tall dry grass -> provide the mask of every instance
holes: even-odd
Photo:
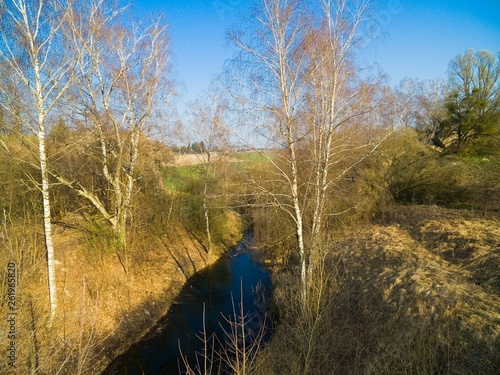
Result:
[[[500,273],[488,273],[490,282],[479,283],[471,269],[474,264],[483,267],[473,259],[450,259],[444,249],[440,252],[430,246],[429,237],[420,237],[409,229],[424,228],[434,210],[424,211],[418,221],[397,223],[394,216],[387,224],[369,225],[347,230],[337,240],[333,239],[312,274],[309,297],[305,310],[301,310],[298,283],[292,273],[280,272],[275,274],[275,300],[279,315],[275,336],[259,356],[256,374],[451,374],[497,374],[500,370],[500,294],[491,285],[500,281]],[[454,242],[447,245],[456,248],[470,240],[469,236],[482,230],[483,241],[475,244],[485,246],[477,255],[479,260],[488,255],[492,263],[500,256],[494,245],[500,243],[500,236],[491,224],[494,220],[486,222],[477,213],[475,218],[469,218],[470,232],[455,232]],[[444,215],[436,225],[445,230],[452,219]],[[406,208],[406,214],[411,217],[411,208]]]

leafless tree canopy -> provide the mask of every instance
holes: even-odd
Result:
[[[278,206],[289,214],[295,225],[297,248],[301,261],[301,275],[304,301],[306,297],[306,269],[313,264],[324,219],[326,199],[338,181],[375,150],[388,133],[375,122],[371,123],[386,95],[380,88],[380,77],[363,74],[356,62],[356,54],[370,38],[369,32],[373,13],[368,2],[334,1],[322,1],[311,3],[289,0],[263,0],[242,31],[233,31],[229,37],[237,52],[227,71],[226,84],[232,96],[249,116],[257,132],[266,139],[270,148],[283,150],[277,154],[262,153],[275,168],[276,174],[286,188],[280,191],[266,189],[271,203]],[[399,118],[393,118],[385,129],[394,130],[399,124]]]

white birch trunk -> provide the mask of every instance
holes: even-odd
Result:
[[[298,182],[295,162],[291,164],[292,170],[292,198],[295,215],[295,226],[297,241],[297,245],[300,261],[300,270],[301,292],[301,298],[302,308],[304,309],[307,302],[307,263],[305,247],[304,243],[303,222],[302,211],[300,205],[298,191]]]
[[[210,167],[211,159],[211,153],[207,151],[207,161],[205,164],[204,185],[203,192],[203,206],[205,222],[205,226],[207,238],[207,251],[210,256],[212,253],[212,242],[211,235],[210,222],[208,206],[208,183]]]
[[[55,271],[55,256],[52,236],[51,217],[51,208],[49,190],[49,176],[47,166],[47,159],[45,143],[45,114],[43,89],[41,81],[41,74],[38,59],[34,59],[34,68],[36,84],[37,110],[38,112],[38,147],[41,181],[41,187],[43,210],[44,234],[45,238],[48,280],[50,311],[49,316],[46,322],[46,329],[51,330],[54,321],[57,309],[57,289]],[[33,44],[32,51],[35,51]]]
[[[231,70],[228,79],[232,95],[240,102],[244,104],[260,133],[279,150],[285,150],[289,153],[277,163],[270,154],[266,157],[283,183],[275,189],[259,185],[259,189],[268,193],[274,203],[293,218],[297,246],[296,250],[300,259],[300,284],[303,307],[307,302],[308,288],[317,259],[324,226],[325,210],[334,179],[341,177],[359,162],[355,162],[332,177],[333,166],[340,166],[346,155],[338,155],[347,150],[337,139],[337,127],[356,123],[353,119],[367,109],[363,102],[364,85],[358,74],[353,58],[354,54],[364,41],[364,35],[359,26],[368,20],[368,1],[362,0],[358,2],[321,0],[317,6],[305,2],[293,0],[264,0],[248,32],[232,33],[233,41],[240,52],[234,60],[235,66],[239,71]],[[312,159],[302,158],[307,149],[312,150]]]
[[[92,3],[90,11],[78,17],[70,17],[69,33],[74,49],[83,57],[78,62],[77,68],[81,79],[78,88],[78,98],[74,102],[76,112],[91,125],[88,130],[100,147],[98,159],[100,164],[101,177],[109,187],[108,195],[105,200],[99,191],[74,181],[68,176],[55,176],[62,182],[90,201],[110,224],[116,237],[116,253],[126,273],[128,272],[127,236],[127,224],[136,181],[136,165],[139,153],[140,138],[146,134],[149,126],[155,126],[150,121],[151,114],[160,114],[160,106],[171,96],[170,83],[167,79],[170,67],[169,58],[169,42],[166,26],[160,18],[149,24],[130,24],[128,18],[120,16],[125,8],[117,8],[104,2]]]
[[[44,231],[46,250],[48,277],[49,298],[50,306],[50,312],[46,324],[47,329],[51,329],[54,321],[57,309],[57,294],[55,268],[55,259],[51,223],[51,208],[49,192],[49,180],[46,157],[45,146],[45,140],[44,127],[42,124],[38,133],[39,147],[40,170],[41,176],[41,188],[43,207],[43,213]]]

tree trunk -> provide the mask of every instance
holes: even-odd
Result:
[[[125,274],[128,274],[129,269],[128,260],[127,246],[126,233],[126,217],[122,217],[118,223],[117,229],[116,227],[115,232],[118,242],[116,252],[124,270]],[[123,255],[123,258],[119,256],[120,251]]]
[[[47,159],[45,141],[45,124],[46,116],[45,103],[43,93],[43,87],[41,79],[42,75],[38,59],[34,59],[34,68],[36,87],[35,95],[36,94],[38,118],[38,147],[41,181],[41,187],[43,210],[44,234],[45,238],[48,278],[50,311],[49,316],[46,322],[46,327],[49,331],[52,328],[56,313],[57,307],[57,295],[55,269],[55,259],[51,223],[51,207],[49,191],[49,175],[47,165]],[[38,57],[35,52],[34,43],[32,42],[31,48],[33,55]]]
[[[208,206],[208,199],[207,195],[208,191],[208,183],[210,163],[211,156],[210,153],[207,153],[207,162],[205,165],[204,186],[203,193],[203,207],[205,220],[205,224],[207,239],[207,252],[210,256],[213,250],[212,247],[212,243],[210,225]]]
[[[291,178],[291,193],[295,217],[295,226],[297,241],[297,245],[300,261],[300,273],[301,295],[301,304],[303,309],[305,310],[307,299],[307,268],[306,255],[303,234],[303,228],[302,211],[300,205],[298,191],[298,187],[297,164],[295,150],[293,142],[289,141],[291,157],[290,155]]]
[[[46,328],[50,330],[52,327],[57,308],[56,276],[55,275],[55,260],[51,224],[51,209],[49,193],[49,179],[47,167],[45,145],[44,127],[43,122],[40,125],[38,136],[41,179],[42,186],[41,187],[43,207],[43,214],[44,230],[46,249],[48,276],[49,297],[50,303],[50,312],[49,317],[46,323]]]
[[[206,186],[205,186],[203,198],[203,205],[205,221],[207,240],[207,252],[210,256],[211,255],[213,251],[212,244],[209,215],[206,192]]]

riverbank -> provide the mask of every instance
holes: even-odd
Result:
[[[428,206],[397,206],[388,209],[370,223],[352,225],[332,234],[327,251],[312,276],[307,305],[301,309],[299,289],[286,269],[273,273],[274,298],[280,319],[272,340],[260,354],[253,375],[353,374],[391,375],[397,373],[431,374],[499,374],[500,362],[500,219],[496,214],[485,216],[483,212]]]
[[[99,243],[92,243],[82,231],[65,227],[54,226],[54,243],[56,250],[56,269],[58,301],[58,310],[52,331],[47,331],[44,326],[48,311],[48,300],[46,288],[46,266],[39,250],[31,255],[40,258],[31,268],[23,267],[24,259],[14,259],[20,271],[17,289],[17,307],[16,368],[10,368],[4,358],[0,362],[0,373],[28,374],[33,373],[56,373],[62,371],[74,374],[99,374],[111,360],[125,351],[138,340],[164,315],[187,280],[196,272],[215,262],[226,248],[220,243],[212,256],[208,255],[202,241],[191,231],[179,225],[169,225],[160,235],[143,238],[133,235],[127,261],[128,269],[125,273],[123,254],[120,258],[115,252]],[[231,245],[241,239],[243,228],[241,220],[235,215],[224,240],[224,245]],[[1,261],[8,264],[8,254],[3,254]],[[7,306],[2,305],[1,313],[5,316]]]
[[[152,374],[176,374],[180,369],[189,373],[188,368],[194,370],[200,363],[201,355],[206,349],[200,335],[205,335],[209,347],[206,360],[210,363],[211,373],[218,373],[227,367],[235,369],[245,357],[248,365],[261,344],[268,336],[271,322],[266,319],[266,307],[262,302],[270,297],[271,283],[270,274],[256,258],[256,254],[246,245],[252,242],[251,236],[246,233],[245,238],[212,265],[205,268],[191,277],[177,296],[175,304],[170,307],[168,312],[156,325],[151,328],[146,336],[134,345],[123,355],[115,359],[103,373],[107,375]],[[233,345],[238,338],[234,334],[244,328],[246,335],[246,339],[256,345],[246,345],[244,351],[238,352],[238,360],[233,356],[234,352],[227,347],[237,349]],[[200,369],[199,373],[204,373],[206,369]],[[181,360],[179,349],[183,350]],[[228,347],[220,343],[227,343]]]
[[[217,261],[223,249],[219,249],[209,256],[202,244],[192,234],[181,228],[177,228],[164,234],[164,238],[157,242],[158,248],[150,250],[140,262],[141,266],[135,268],[127,279],[122,281],[125,288],[117,294],[115,289],[111,294],[114,302],[107,303],[108,306],[125,303],[125,306],[112,310],[107,315],[113,318],[115,330],[110,327],[103,331],[105,340],[99,345],[104,348],[102,366],[96,370],[99,374],[114,358],[129,349],[132,344],[140,340],[165,314],[188,279],[194,274]]]

